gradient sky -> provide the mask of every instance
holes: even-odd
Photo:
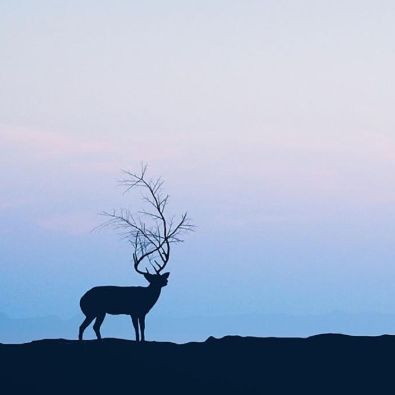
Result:
[[[395,313],[395,123],[393,106],[395,101],[395,5],[394,1],[270,1],[66,1],[5,1],[0,2],[0,311],[17,317],[53,314],[66,318],[79,313],[78,299],[87,288],[101,284],[145,284],[131,269],[129,247],[110,230],[93,234],[89,231],[101,222],[98,212],[131,204],[117,184],[121,169],[135,169],[141,161],[149,162],[151,174],[164,176],[173,213],[188,209],[199,230],[173,251],[170,282],[159,302],[163,314],[290,313],[320,314],[333,311]]]

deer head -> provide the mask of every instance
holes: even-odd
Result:
[[[168,283],[168,278],[170,274],[168,271],[167,273],[161,274],[155,274],[145,273],[144,276],[145,278],[151,285],[159,287],[163,287],[167,285]]]

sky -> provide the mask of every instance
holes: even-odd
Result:
[[[111,1],[37,1],[1,1],[0,9],[0,312],[14,318],[56,316],[65,319],[79,315],[79,297],[90,287],[103,284],[143,285],[146,281],[132,271],[130,247],[112,231],[90,232],[103,221],[98,212],[123,207],[139,210],[135,195],[124,194],[118,183],[122,169],[135,170],[142,161],[148,163],[151,176],[163,176],[170,197],[169,210],[176,214],[187,209],[198,229],[173,251],[170,281],[155,309],[163,316],[219,316],[237,314],[331,314],[339,311],[348,314],[395,314],[394,260],[395,140],[393,105],[395,98],[394,2],[390,1],[305,1]]]

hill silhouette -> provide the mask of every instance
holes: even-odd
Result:
[[[180,344],[161,342],[137,343],[133,341],[117,339],[105,339],[101,342],[90,340],[81,342],[62,339],[36,341],[24,344],[0,344],[0,355],[1,367],[0,376],[2,393],[13,394],[25,393],[36,394],[84,394],[109,393],[176,394],[249,394],[334,393],[343,394],[366,393],[393,393],[395,386],[393,376],[395,356],[395,336],[360,337],[332,334],[327,334],[305,338],[264,338],[229,336],[219,339],[211,337],[204,342]]]

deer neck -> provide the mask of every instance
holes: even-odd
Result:
[[[149,290],[150,300],[151,306],[153,306],[157,301],[160,295],[161,291],[161,287],[156,285],[150,284],[147,288],[148,292]]]

